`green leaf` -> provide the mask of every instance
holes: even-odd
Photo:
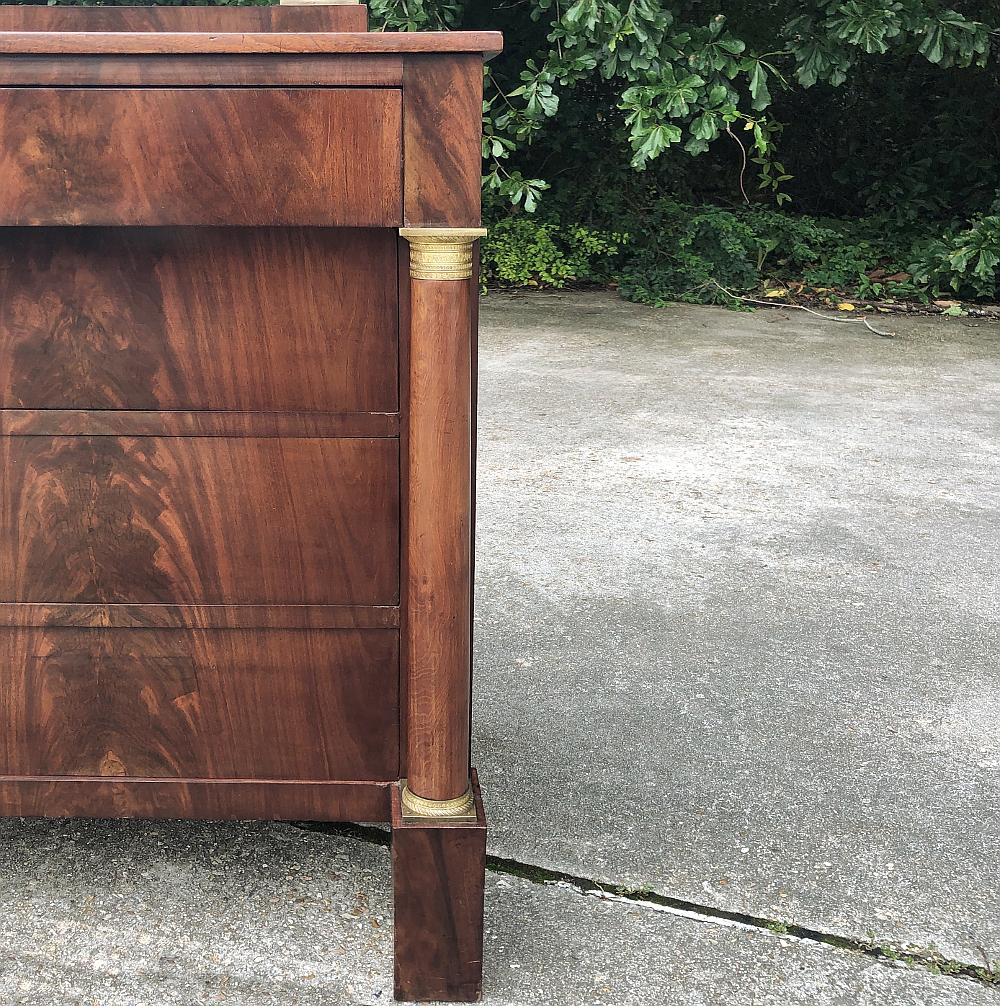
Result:
[[[712,141],[717,137],[719,131],[716,116],[711,113],[706,112],[694,119],[690,128],[692,135],[697,138],[707,141]]]
[[[767,107],[771,101],[771,96],[767,84],[767,73],[760,61],[754,61],[750,70],[748,80],[749,88],[753,102],[752,107],[756,110],[761,110]]]
[[[941,25],[933,25],[928,30],[919,46],[919,52],[927,58],[931,63],[940,63],[944,56],[944,33]]]

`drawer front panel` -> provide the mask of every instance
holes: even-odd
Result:
[[[0,601],[84,603],[319,604],[390,605],[398,603],[399,522],[398,441],[390,439],[312,439],[0,436]]]
[[[48,628],[0,628],[0,775],[110,776],[255,779],[392,779],[398,772],[398,634],[392,630],[136,630]]]
[[[225,88],[88,89],[84,88],[1,88],[0,97],[0,224],[145,225],[237,225],[398,226],[401,222],[401,93],[395,89]]]
[[[66,228],[0,228],[0,408],[33,409],[393,412],[397,411],[397,254],[395,234],[389,231],[291,228]]]

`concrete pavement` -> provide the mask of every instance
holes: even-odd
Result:
[[[995,324],[953,319],[879,319],[897,338],[881,339],[859,324],[836,324],[791,311],[743,314],[708,308],[645,309],[603,294],[487,297],[481,388],[476,755],[493,821],[493,849],[511,858],[858,939],[932,946],[968,962],[1000,957],[1000,330]]]
[[[487,894],[486,995],[494,1005],[664,1003],[693,1006],[979,1006],[1000,1001],[1000,985],[879,957],[869,948],[911,945],[965,974],[1000,956],[1000,596],[1000,326],[961,319],[880,319],[896,339],[786,311],[749,315],[689,306],[656,311],[593,294],[490,295],[482,306],[475,752],[492,827]],[[64,1006],[381,1004],[391,1001],[391,906],[388,853],[378,837],[269,824],[1,821],[0,826],[0,1003]],[[612,900],[584,893],[590,880],[634,892]],[[781,932],[786,922],[816,936],[802,941]]]
[[[319,1006],[391,1003],[391,884],[387,849],[376,844],[274,824],[79,822],[0,822],[0,1001],[11,1006],[143,1006]],[[718,926],[491,872],[487,881],[486,1002],[506,1006],[554,1004],[724,1006],[988,1006],[997,998],[979,983],[879,963],[852,953],[796,941],[766,932]]]

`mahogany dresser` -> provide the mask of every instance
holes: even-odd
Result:
[[[0,7],[0,815],[390,821],[395,901],[396,998],[474,1000],[481,989],[485,819],[470,759],[470,671],[476,315],[483,59],[501,47],[497,33],[368,34],[362,6],[247,8]]]

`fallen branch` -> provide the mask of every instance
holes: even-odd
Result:
[[[806,306],[791,303],[760,300],[739,295],[724,287],[713,278],[708,281],[731,299],[745,303],[763,307],[801,310],[825,321],[846,324],[863,324],[867,329],[883,338],[894,338],[895,334],[877,329],[871,325],[866,317],[858,318],[844,318],[822,313]]]
[[[860,319],[865,326],[872,332],[877,335],[884,338],[895,338],[895,333],[885,332],[880,330],[871,325],[867,318],[865,317]]]

